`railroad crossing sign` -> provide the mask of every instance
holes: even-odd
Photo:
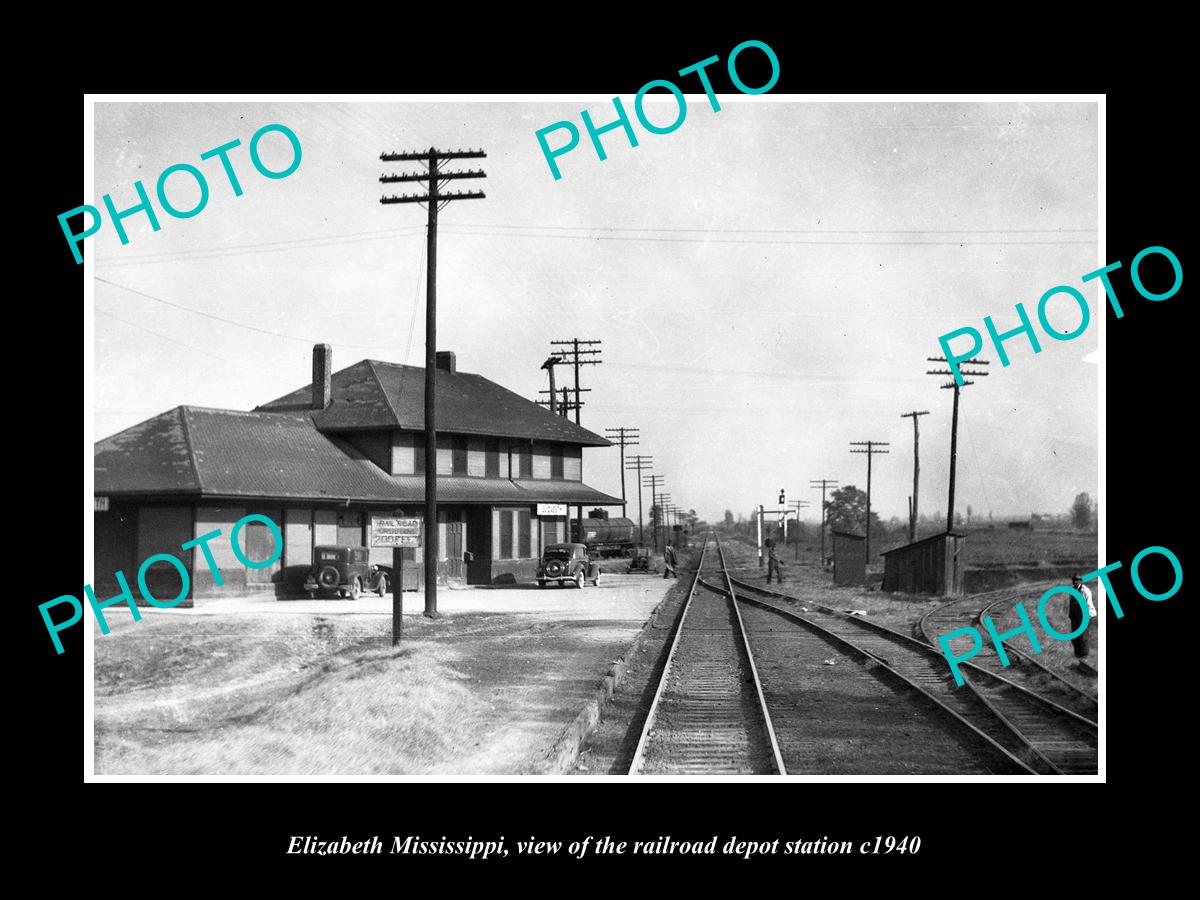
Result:
[[[418,518],[378,517],[372,519],[371,540],[371,547],[421,547],[421,528],[422,520]]]

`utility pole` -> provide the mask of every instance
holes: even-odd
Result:
[[[590,389],[583,389],[580,385],[580,366],[601,364],[602,360],[595,358],[602,352],[598,347],[602,342],[598,340],[582,340],[574,338],[569,340],[550,342],[553,347],[565,347],[562,351],[555,349],[553,353],[562,353],[566,360],[574,366],[574,389],[575,397],[574,408],[576,425],[580,425],[580,411],[583,404],[580,396],[582,392],[590,392]],[[579,524],[579,532],[582,536],[582,503],[576,507]],[[581,478],[582,476],[582,450],[581,452]]]
[[[953,401],[952,424],[947,523],[947,534],[953,530],[956,471],[957,441],[957,430],[960,388],[975,383],[964,379],[968,377],[986,377],[989,373],[985,371],[963,371],[961,365],[982,366],[990,365],[989,361],[975,358],[961,363],[959,371],[964,378],[963,385],[959,385],[957,379],[952,378],[950,382],[941,386],[942,389],[950,389],[954,390]],[[926,374],[954,376],[948,368],[944,370],[927,370]],[[948,363],[944,357],[931,358],[926,361]]]
[[[627,458],[626,469],[637,472],[638,490],[638,512],[639,544],[644,544],[643,522],[642,487],[642,471],[653,468],[652,456],[634,455]]]
[[[625,477],[625,448],[629,446],[636,446],[639,442],[639,429],[622,426],[613,428],[606,428],[606,437],[611,441],[619,443],[620,449],[620,458],[622,501],[622,514],[625,515],[626,494]]]
[[[432,146],[428,150],[381,154],[381,161],[411,161],[423,164],[427,171],[379,176],[381,183],[415,182],[423,184],[426,193],[420,194],[381,197],[381,204],[406,203],[421,203],[427,210],[427,280],[426,341],[424,413],[425,447],[425,490],[424,539],[425,616],[437,618],[437,563],[439,552],[437,512],[437,446],[435,412],[436,384],[436,271],[437,225],[439,210],[455,200],[482,199],[486,196],[482,191],[441,191],[443,185],[453,180],[486,177],[482,170],[447,172],[439,169],[440,164],[448,160],[486,158],[486,152],[479,150],[439,151]]]
[[[662,515],[657,509],[657,488],[660,487],[664,479],[663,475],[651,475],[647,476],[643,476],[643,482],[650,486],[652,494],[652,508],[656,513],[656,515]],[[658,529],[655,521],[652,525],[654,540],[654,548],[657,553],[658,547]]]
[[[851,442],[851,447],[866,446],[866,450],[851,450],[852,453],[865,453],[868,457],[867,501],[865,538],[866,564],[870,566],[871,556],[870,552],[871,494],[871,474],[872,468],[871,463],[873,455],[889,453],[887,450],[879,450],[874,448],[890,446],[889,442],[867,441]]]
[[[795,500],[790,502],[790,506],[794,508],[796,525],[795,561],[799,562],[800,556],[800,539],[799,541],[800,510],[810,505],[808,501],[804,500]]]
[[[821,512],[821,566],[824,567],[826,558],[825,547],[826,513],[826,489],[829,487],[835,487],[839,484],[836,480],[823,479],[819,480],[810,480],[810,489],[818,489],[822,490]]]
[[[667,528],[668,504],[671,499],[669,494],[658,493],[658,516],[659,526],[662,532],[662,545],[664,552],[667,544]]]
[[[910,502],[909,516],[910,520],[909,537],[911,543],[916,542],[916,534],[918,510],[919,482],[919,416],[928,415],[928,411],[919,411],[915,410],[901,415],[901,417],[911,417],[914,425],[914,471],[913,492]]]

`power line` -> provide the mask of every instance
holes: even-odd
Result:
[[[907,240],[885,241],[833,241],[811,240],[737,239],[715,239],[704,237],[650,237],[635,235],[602,235],[546,234],[496,231],[465,230],[466,226],[460,226],[452,231],[457,234],[470,235],[587,240],[592,241],[636,241],[676,243],[790,245],[836,246],[1018,246],[1073,245],[1095,246],[1096,240],[1029,240],[1007,241],[913,241]]]
[[[320,342],[312,339],[273,331],[233,320],[192,308],[109,280],[95,275],[94,280],[98,281],[156,302],[210,319],[258,333],[311,345]],[[359,345],[341,342],[333,342],[343,347],[353,349],[388,349],[391,345]]]
[[[312,238],[303,238],[243,245],[233,245],[159,254],[143,254],[127,257],[108,257],[95,259],[97,265],[118,266],[204,260],[226,256],[235,256],[300,249],[306,249],[383,239],[396,236],[416,236],[422,233],[421,226],[411,226],[407,228],[348,233],[344,235]]]
[[[174,344],[195,353],[204,355],[248,372],[255,371],[244,365],[188,344],[147,328],[101,308],[96,307],[94,311],[110,317],[127,325]]]

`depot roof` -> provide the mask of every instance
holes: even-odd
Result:
[[[555,441],[586,446],[610,446],[610,441],[540,406],[478,374],[436,369],[436,430],[455,433]],[[316,427],[324,432],[379,428],[424,429],[424,368],[374,360],[364,360],[332,374],[331,402],[325,409],[310,410]],[[310,409],[313,389],[311,383],[257,408],[257,411],[298,411]]]
[[[253,412],[179,406],[97,443],[95,454],[95,494],[100,495],[160,495],[311,500],[351,500],[405,503],[422,502],[424,495],[424,475],[391,476],[337,435],[325,433],[314,424],[321,411]],[[439,501],[529,504],[538,502],[618,504],[622,501],[575,481],[457,477],[438,477]]]

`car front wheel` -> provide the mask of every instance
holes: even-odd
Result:
[[[386,575],[380,574],[377,591],[379,597],[385,597],[388,590],[388,583]]]
[[[574,581],[575,587],[578,589],[582,589],[584,584],[584,574],[582,570],[579,570],[576,574]]]
[[[352,582],[349,591],[349,598],[352,600],[358,600],[360,596],[362,587],[360,579],[356,577]]]

